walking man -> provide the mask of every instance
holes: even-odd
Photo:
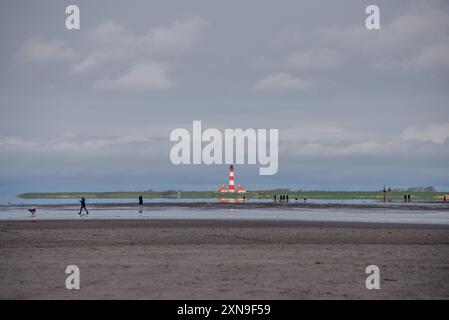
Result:
[[[139,207],[141,208],[143,205],[143,197],[140,195],[138,199],[139,201]]]
[[[143,203],[143,198],[141,194],[138,198],[139,208],[139,213],[142,213]]]
[[[83,209],[85,210],[87,215],[89,214],[88,210],[86,208],[85,199],[83,196],[80,201],[81,205],[79,215],[81,215]]]

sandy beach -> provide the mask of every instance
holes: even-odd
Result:
[[[448,226],[320,222],[184,220],[74,220],[54,221],[0,221],[0,299],[254,299],[449,299],[449,230]],[[74,264],[81,269],[81,290],[66,290],[65,285],[65,267]],[[381,290],[367,290],[365,286],[365,267],[376,264],[381,270]]]

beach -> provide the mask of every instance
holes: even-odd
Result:
[[[183,219],[86,219],[68,220],[0,220],[0,299],[449,299],[449,229],[448,225],[385,223],[239,220]],[[365,283],[367,276],[365,270],[368,265],[377,265],[380,270],[380,290],[366,290]],[[67,290],[65,286],[67,265],[77,265],[80,270],[80,290]]]

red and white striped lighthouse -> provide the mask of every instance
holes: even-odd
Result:
[[[234,188],[234,168],[232,164],[230,167],[229,184],[229,192],[233,192],[235,191]]]

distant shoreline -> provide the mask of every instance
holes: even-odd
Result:
[[[381,202],[372,204],[364,204],[330,203],[326,204],[295,202],[286,203],[272,202],[246,202],[242,203],[220,202],[153,202],[144,204],[142,208],[160,208],[164,209],[169,208],[186,208],[206,210],[227,209],[275,209],[279,210],[300,209],[380,209],[401,210],[405,211],[416,210],[449,211],[449,203],[424,202],[416,203],[393,203],[395,202],[385,203]],[[119,209],[136,208],[138,203],[88,203],[89,208],[98,209]],[[78,208],[79,204],[43,204],[39,205],[35,205],[35,207],[44,209],[47,208],[51,209]],[[12,204],[8,205],[0,205],[0,210],[20,208],[29,208],[31,204]]]
[[[375,200],[382,201],[384,196],[383,191],[292,191],[280,189],[278,190],[271,190],[251,191],[244,193],[225,193],[210,191],[164,191],[160,192],[154,191],[128,191],[106,192],[56,192],[34,193],[23,193],[16,196],[22,199],[77,199],[83,197],[87,199],[93,198],[104,199],[135,199],[141,196],[145,199],[207,199],[230,198],[263,199],[273,199],[276,195],[278,200],[280,195],[288,195],[290,200],[302,200],[306,199],[323,200]],[[449,197],[449,192],[422,192],[400,191],[392,191],[386,193],[386,201],[403,201],[405,194],[410,194],[412,200],[422,202],[437,202],[442,201],[445,194]]]

